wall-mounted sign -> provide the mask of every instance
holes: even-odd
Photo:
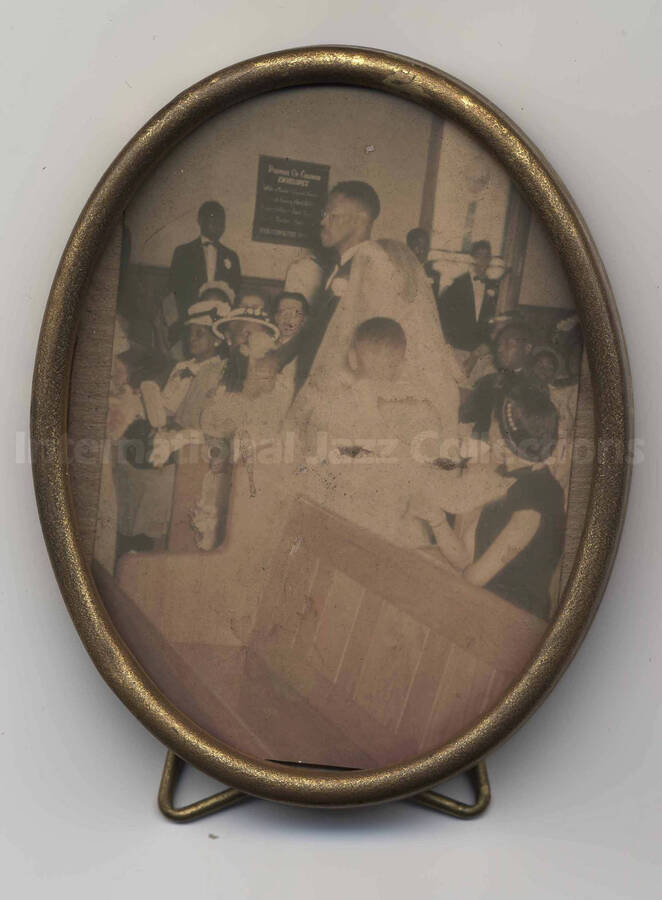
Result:
[[[317,242],[320,221],[328,193],[329,166],[321,164],[296,160],[290,158],[261,155],[259,159],[255,211],[252,238],[256,241],[304,247],[314,246]]]

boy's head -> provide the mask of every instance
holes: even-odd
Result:
[[[400,324],[391,318],[376,317],[364,321],[355,330],[349,356],[350,366],[354,371],[358,378],[376,381],[393,381],[397,379],[406,353],[406,336]]]
[[[279,329],[282,341],[286,342],[290,340],[300,332],[308,316],[309,310],[308,302],[302,293],[288,292],[283,292],[275,299],[274,314],[274,320]]]
[[[495,339],[494,348],[495,363],[499,370],[517,371],[525,366],[529,359],[533,344],[528,330],[524,324],[515,322],[505,326],[499,331]]]
[[[230,306],[226,299],[205,299],[197,302],[190,307],[186,323],[186,336],[188,348],[192,357],[201,362],[211,358],[215,355],[222,340],[221,336],[213,331],[214,326],[224,318],[230,310]],[[205,296],[209,297],[215,292],[211,289]]]
[[[539,384],[530,379],[522,379],[510,389],[497,413],[499,429],[507,452],[514,455],[517,459],[531,464],[542,463],[551,456],[555,449],[558,438],[558,413],[546,390],[541,388]]]
[[[531,370],[540,380],[543,384],[551,384],[558,376],[561,366],[561,362],[557,353],[550,347],[543,346],[533,350],[531,354]]]
[[[241,297],[239,301],[239,306],[248,309],[254,309],[256,310],[265,311],[267,304],[263,295],[256,291],[246,291]]]

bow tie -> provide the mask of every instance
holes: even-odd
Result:
[[[220,242],[218,241],[214,241],[209,239],[205,239],[201,242],[203,246],[211,246],[217,249],[217,250],[220,249]]]
[[[473,280],[475,281],[479,281],[483,282],[486,280],[485,277],[477,275],[473,275]]]

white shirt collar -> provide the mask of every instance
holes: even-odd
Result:
[[[325,290],[328,290],[336,277],[341,267],[345,265],[348,261],[352,259],[361,246],[368,243],[367,239],[355,245],[344,252],[340,257],[339,261],[334,266],[325,284]]]
[[[344,266],[356,253],[359,249],[361,247],[370,241],[366,240],[355,245],[347,250],[342,254],[340,258],[339,267]]]

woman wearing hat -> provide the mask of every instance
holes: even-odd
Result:
[[[472,583],[485,588],[542,619],[549,619],[552,612],[551,588],[562,551],[565,516],[563,490],[549,468],[558,439],[558,414],[546,391],[534,381],[521,381],[513,385],[500,404],[491,432],[491,463],[504,480],[503,496],[468,513],[457,516],[453,528],[449,524],[444,510],[440,511],[436,521],[429,521],[442,555]]]
[[[210,394],[214,392],[220,381],[227,363],[219,354],[219,350],[224,341],[213,330],[213,325],[230,312],[230,303],[219,295],[201,300],[191,306],[185,325],[186,332],[185,336],[189,357],[175,365],[163,389],[158,393],[149,385],[141,385],[151,421],[157,427],[163,427],[170,417],[179,428],[199,428],[201,411]]]
[[[210,290],[203,294],[203,298],[189,308],[185,336],[189,357],[174,366],[164,387],[160,391],[156,382],[142,382],[141,392],[150,423],[157,429],[150,458],[150,463],[158,468],[170,460],[177,460],[177,466],[168,526],[168,549],[179,552],[196,548],[190,523],[191,507],[200,493],[202,483],[208,468],[208,454],[204,448],[204,437],[199,427],[203,410],[215,393],[225,374],[228,362],[219,353],[226,340],[213,327],[231,311],[226,293]],[[194,455],[173,457],[173,453],[191,444],[202,448]]]
[[[214,326],[214,331],[228,341],[229,349],[228,370],[213,399],[205,411],[202,422],[202,427],[206,433],[215,435],[227,429],[229,421],[253,421],[255,425],[276,402],[274,394],[278,374],[277,367],[270,357],[270,353],[276,348],[279,338],[279,330],[264,310],[257,307],[246,307],[240,306],[231,311]],[[260,408],[251,402],[263,395],[267,395]]]
[[[213,549],[222,538],[230,481],[234,477],[232,461],[243,460],[249,481],[252,477],[250,457],[253,448],[278,433],[284,410],[284,400],[276,390],[277,372],[275,365],[266,362],[265,357],[276,346],[279,331],[265,312],[258,308],[240,306],[233,310],[225,309],[206,327],[215,342],[228,342],[228,360],[221,360],[211,384],[196,392],[192,403],[186,395],[187,416],[183,417],[178,409],[176,419],[182,430],[162,432],[151,458],[155,465],[163,464],[173,448],[180,449],[187,445],[207,445],[209,451],[203,463],[204,471],[194,492],[190,484],[186,491],[178,491],[177,505],[185,504],[189,512],[186,522],[188,539],[202,549]],[[174,367],[173,377],[186,375],[187,362]],[[196,383],[203,373],[199,369]]]

